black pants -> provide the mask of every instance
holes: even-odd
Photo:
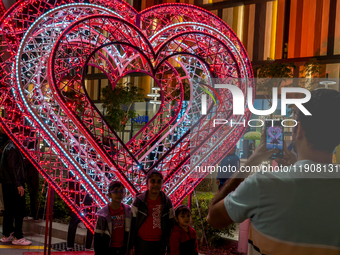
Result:
[[[5,212],[4,210],[3,227],[3,235],[7,237],[14,231],[14,236],[18,239],[23,238],[23,234],[22,230],[23,220],[25,208],[25,196],[20,196],[17,189],[14,184],[6,184],[2,183],[2,188],[4,204]],[[15,228],[13,225],[13,221],[15,221]]]
[[[27,186],[30,198],[30,203],[31,215],[34,219],[38,219],[38,208],[39,188],[39,173],[37,169],[32,165],[30,165],[28,169],[27,176]]]
[[[137,241],[135,247],[135,255],[164,255],[165,253],[165,247],[162,242],[163,241],[146,241],[141,238],[138,235],[137,237]]]
[[[71,212],[70,215],[71,217],[68,229],[67,243],[67,247],[69,248],[73,248],[74,246],[75,237],[77,228],[78,225],[81,221],[74,212]],[[93,236],[92,232],[88,229],[87,230],[86,245],[86,249],[90,249],[92,244]]]
[[[126,254],[126,250],[125,247],[118,248],[110,247],[109,250],[109,254],[114,255],[124,255]]]

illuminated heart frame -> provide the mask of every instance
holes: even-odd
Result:
[[[6,9],[2,1],[0,1],[0,17],[4,16],[3,15],[6,11]]]
[[[0,104],[6,113],[0,120],[0,125],[61,197],[90,229],[94,228],[96,211],[108,202],[106,195],[108,184],[113,180],[121,180],[128,191],[125,201],[129,203],[136,194],[145,190],[145,173],[152,168],[161,171],[164,177],[164,189],[176,207],[208,173],[195,171],[196,166],[216,165],[238,141],[246,129],[241,125],[232,127],[225,125],[213,126],[213,118],[232,120],[236,122],[249,121],[250,113],[247,107],[244,116],[232,116],[232,97],[229,91],[220,89],[219,94],[220,101],[208,100],[208,110],[206,115],[201,116],[201,99],[204,92],[217,93],[213,88],[215,83],[234,83],[247,95],[246,86],[252,87],[253,72],[245,49],[233,31],[219,18],[203,9],[188,4],[165,4],[152,7],[139,13],[123,1],[92,0],[88,3],[63,0],[51,1],[21,0],[14,5],[1,17],[0,32],[5,39],[1,43]],[[93,66],[104,72],[113,87],[120,78],[134,72],[142,72],[152,77],[160,88],[161,104],[157,114],[125,145],[88,97],[84,80],[86,66]],[[190,85],[190,99],[188,103],[184,101],[185,83]],[[85,203],[86,194],[92,198],[92,204]],[[152,159],[149,154],[156,150],[159,156]],[[242,82],[237,83],[232,78],[242,78]],[[73,96],[65,92],[72,90]]]

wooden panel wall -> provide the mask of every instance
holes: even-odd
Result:
[[[282,59],[283,57],[285,31],[287,32],[288,48],[287,58],[298,58],[329,55],[340,54],[340,0],[271,0],[267,1],[257,1],[253,4],[222,8],[220,2],[218,5],[220,9],[212,10],[212,12],[222,18],[234,31],[238,36],[244,45],[252,61],[260,61],[270,59]],[[210,5],[222,1],[206,0],[197,1],[193,0],[142,0],[142,9],[146,8],[155,4],[166,2],[198,3]],[[289,19],[289,27],[285,27],[285,14]],[[289,10],[285,10],[286,3],[290,4]]]

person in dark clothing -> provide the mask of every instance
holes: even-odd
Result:
[[[111,203],[106,205],[100,210],[97,213],[98,218],[95,229],[94,242],[95,255],[113,254],[116,255],[125,255],[129,250],[129,243],[131,223],[131,219],[132,215],[130,206],[122,203],[122,201],[125,195],[125,189],[122,183],[118,181],[112,181],[109,186],[109,193],[108,195],[111,199]]]
[[[78,225],[81,221],[76,214],[72,211],[71,213],[70,211],[70,221],[68,229],[67,242],[67,251],[73,251],[74,247],[75,238],[76,232]],[[88,229],[87,228],[86,242],[85,247],[85,251],[90,250],[92,245],[93,235],[93,233]]]
[[[156,170],[152,170],[147,173],[146,181],[147,185],[147,191],[137,195],[132,205],[132,225],[131,242],[135,249],[135,255],[164,255],[166,251],[171,230],[175,222],[174,219],[174,211],[172,203],[169,197],[161,190],[163,182],[163,177],[161,173]]]
[[[30,245],[31,241],[26,240],[23,236],[22,228],[23,222],[25,203],[24,191],[25,175],[25,171],[24,160],[20,150],[14,143],[13,141],[9,140],[6,144],[1,157],[0,168],[0,179],[2,183],[2,189],[5,209],[3,222],[3,235],[0,241],[7,243],[11,242],[12,244],[19,245]],[[13,225],[13,220],[15,220],[15,228]]]
[[[81,221],[78,216],[74,212],[70,210],[70,222],[68,227],[67,242],[67,251],[73,251],[74,247],[75,238],[78,225]],[[90,250],[92,245],[93,237],[94,236],[92,232],[88,229],[87,230],[86,240],[85,251],[86,251]],[[91,197],[88,195],[86,195],[84,201],[84,205],[91,205],[93,201]],[[79,203],[79,198],[80,197],[76,196],[76,203]]]
[[[5,132],[0,125],[0,161],[1,159],[2,152],[3,150],[5,145],[9,139],[9,138]],[[4,205],[2,191],[2,187],[0,182],[0,216],[3,216],[4,209]]]
[[[170,238],[170,251],[169,255],[198,255],[198,250],[197,235],[195,230],[190,226],[191,220],[191,211],[188,207],[184,205],[180,205],[175,212],[175,219],[177,223],[173,228]]]
[[[69,251],[73,251],[74,247],[76,233],[78,225],[82,221],[78,218],[77,214],[70,210],[70,220],[68,228],[67,242],[67,246],[66,250]],[[69,181],[69,190],[70,190],[75,192],[74,196],[76,204],[79,204],[83,197],[81,199],[79,196],[76,191],[77,191],[81,190],[81,186],[73,181]],[[85,249],[86,251],[91,249],[94,234],[88,229],[87,230]],[[84,159],[83,159],[77,155],[79,151],[79,147],[77,146],[72,146],[70,152],[75,156],[77,162],[81,165],[85,164],[85,163]],[[89,206],[93,203],[93,199],[87,194],[84,199],[84,205]],[[71,180],[75,178],[74,174],[70,171],[71,172],[68,172],[69,177]],[[76,139],[78,139],[78,136],[75,136]]]
[[[223,171],[218,171],[217,175],[217,179],[216,182],[219,187],[217,188],[221,189],[225,183],[231,176],[234,173],[239,169],[240,165],[240,161],[239,157],[235,154],[236,150],[236,147],[234,147],[222,160],[220,165],[222,170],[223,167]],[[224,170],[225,168],[225,172]]]
[[[26,182],[29,195],[30,199],[30,203],[31,215],[32,216],[34,221],[38,221],[38,211],[39,189],[39,173],[38,171],[32,163],[26,158],[24,158],[25,167],[26,171]],[[28,149],[35,150],[35,151],[39,150],[37,141],[35,137],[36,136],[36,132],[31,129],[27,127],[24,130],[24,134],[27,138],[24,144],[27,148]],[[24,216],[28,216],[27,212]]]
[[[9,139],[9,138],[1,126],[0,127],[0,157],[1,155],[3,150],[6,144]]]

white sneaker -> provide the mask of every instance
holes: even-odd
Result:
[[[31,245],[32,243],[32,242],[24,238],[18,239],[14,238],[14,240],[12,242],[13,245],[24,245],[22,246]]]
[[[1,239],[0,240],[1,242],[5,243],[9,243],[13,241],[14,239],[14,232],[12,232],[9,237],[7,237],[3,235]]]

